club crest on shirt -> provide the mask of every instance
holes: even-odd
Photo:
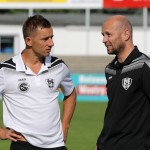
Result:
[[[46,81],[45,79],[46,83],[51,90],[54,86],[54,79],[46,79]]]
[[[25,82],[23,82],[19,84],[18,87],[21,92],[27,92],[29,89],[29,84]]]
[[[123,79],[122,80],[122,85],[125,90],[126,90],[130,87],[132,83],[132,79],[128,77],[127,77]]]

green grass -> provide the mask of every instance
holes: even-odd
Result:
[[[77,102],[76,109],[73,117],[72,120],[68,135],[67,144],[67,146],[68,150],[94,150],[96,142],[102,128],[103,122],[104,114],[106,107],[107,103],[105,102]],[[10,141],[2,140],[0,142],[0,150],[9,150]],[[0,126],[2,126],[2,107],[0,102]],[[60,103],[61,109],[62,107],[62,103]]]

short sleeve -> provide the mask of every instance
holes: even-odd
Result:
[[[4,90],[4,74],[2,69],[0,69],[0,94],[2,94]]]
[[[74,88],[74,85],[72,80],[71,77],[70,71],[68,67],[64,64],[63,63],[63,67],[62,80],[60,84],[61,88],[61,89],[64,95],[67,96],[71,94]]]

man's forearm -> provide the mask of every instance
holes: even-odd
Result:
[[[63,106],[62,119],[62,124],[64,135],[64,141],[66,142],[68,131],[72,117],[75,110],[76,102],[76,90],[74,89],[72,93],[68,96],[64,98]]]

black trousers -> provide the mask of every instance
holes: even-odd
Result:
[[[10,148],[10,150],[67,150],[67,148],[65,146],[53,148],[42,148],[34,146],[27,142],[18,141],[16,142],[12,142]]]

